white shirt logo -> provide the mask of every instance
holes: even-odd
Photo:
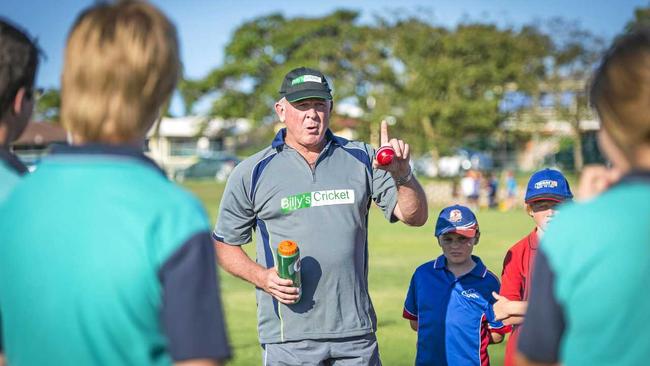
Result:
[[[462,296],[467,297],[465,298],[480,299],[480,295],[477,293],[475,289],[468,289],[461,292]]]

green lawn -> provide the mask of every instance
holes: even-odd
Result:
[[[441,251],[433,236],[434,221],[441,207],[433,207],[430,212],[429,222],[421,228],[411,228],[400,223],[390,224],[382,217],[380,211],[374,207],[371,213],[369,233],[370,257],[370,292],[378,317],[378,336],[383,363],[390,366],[412,365],[415,357],[416,334],[410,328],[407,320],[402,318],[402,306],[412,273],[417,266],[440,255]],[[221,285],[230,337],[236,355],[229,365],[261,365],[260,348],[257,339],[255,295],[251,285],[222,272]],[[505,213],[483,210],[477,213],[481,229],[481,242],[476,248],[474,253],[481,257],[490,270],[500,276],[502,260],[507,248],[531,230],[533,222],[521,209]],[[202,199],[210,216],[211,222],[215,222],[219,201],[224,187],[213,182],[190,182],[185,185]],[[504,347],[504,343],[489,347],[492,365],[501,365]],[[253,252],[253,244],[244,246],[249,254]]]

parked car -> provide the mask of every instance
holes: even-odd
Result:
[[[186,168],[176,171],[173,178],[180,183],[187,179],[213,179],[219,182],[225,182],[234,168],[241,160],[235,156],[224,153],[209,155],[211,156],[200,157],[198,161]]]
[[[438,165],[431,153],[426,153],[411,160],[413,167],[413,172],[418,176],[433,178],[438,176]]]
[[[437,175],[441,177],[456,177],[461,175],[464,171],[472,169],[475,170],[488,171],[494,169],[494,162],[492,158],[489,154],[482,152],[464,148],[461,148],[456,150],[454,155],[440,157],[437,162]]]

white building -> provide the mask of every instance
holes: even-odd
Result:
[[[209,155],[217,151],[234,150],[234,138],[251,130],[251,121],[242,118],[225,120],[221,118],[208,119],[200,116],[189,116],[176,118],[162,118],[159,123],[155,124],[148,133],[148,155],[172,177],[176,170],[185,168],[197,161],[200,156]]]

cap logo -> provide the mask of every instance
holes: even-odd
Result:
[[[462,214],[460,210],[456,209],[455,209],[451,211],[449,215],[449,221],[453,223],[458,222],[462,220]]]
[[[550,188],[554,188],[558,186],[558,182],[554,180],[543,180],[538,182],[534,184],[535,189]]]
[[[302,75],[292,80],[291,85],[295,85],[307,82],[311,82],[322,83],[322,78],[318,76],[312,75]]]

